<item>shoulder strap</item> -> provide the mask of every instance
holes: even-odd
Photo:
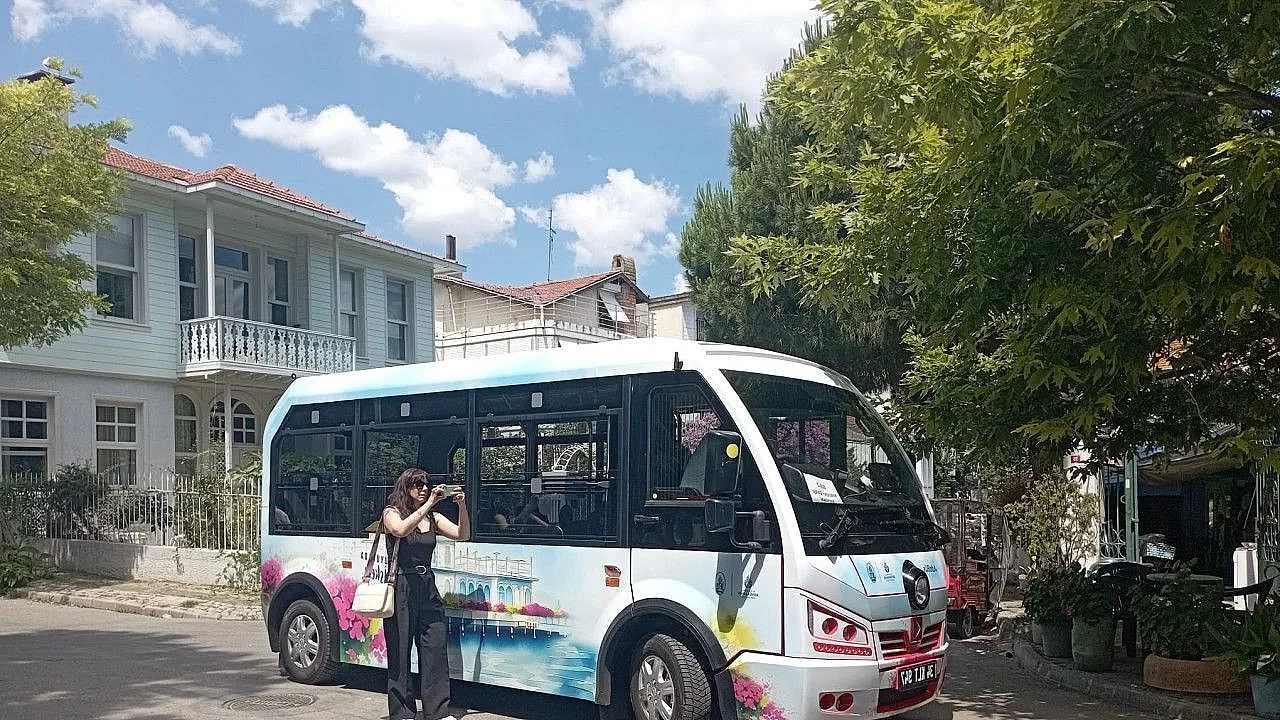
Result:
[[[379,519],[377,532],[370,550],[366,566],[361,581],[366,581],[372,576],[372,572],[380,540],[383,534],[383,525],[381,519]]]

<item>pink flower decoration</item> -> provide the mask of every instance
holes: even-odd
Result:
[[[347,648],[347,655],[348,659],[354,662],[359,658],[355,650],[351,648]]]
[[[373,637],[370,644],[370,649],[373,656],[378,662],[386,662],[387,654],[385,639],[384,628],[380,628],[378,632]]]
[[[765,720],[785,720],[785,716],[782,710],[774,702],[769,702],[762,710],[762,715]]]
[[[357,584],[354,578],[348,575],[343,574],[332,576],[325,584],[326,588],[333,599],[335,610],[337,611],[339,627],[346,632],[352,640],[364,640],[365,632],[370,623],[370,618],[354,613],[351,608]]]
[[[738,702],[748,708],[757,708],[764,694],[764,689],[757,683],[749,678],[743,677],[735,677],[733,680],[734,694]]]
[[[261,579],[261,586],[263,591],[270,591],[277,587],[282,579],[283,570],[281,560],[277,557],[271,557],[262,564],[260,573]]]

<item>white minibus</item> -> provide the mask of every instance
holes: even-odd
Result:
[[[262,512],[262,598],[269,642],[287,676],[303,683],[324,682],[344,663],[386,667],[382,622],[351,613],[350,602],[372,544],[371,528],[400,472],[418,466],[440,481],[465,486],[473,533],[469,542],[440,541],[432,563],[447,613],[451,675],[455,679],[589,700],[600,706],[602,716],[660,720],[874,718],[902,713],[934,700],[945,675],[947,578],[940,547],[946,542],[906,453],[873,407],[846,378],[815,363],[760,349],[688,341],[637,339],[299,378],[286,391],[265,424]],[[385,544],[374,565],[385,573]]]

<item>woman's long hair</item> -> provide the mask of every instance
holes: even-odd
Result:
[[[427,472],[419,468],[409,468],[402,472],[396,481],[387,502],[387,507],[392,507],[398,510],[402,517],[406,517],[417,509],[418,505],[409,492],[411,487],[415,482],[421,481],[430,487],[430,480]]]

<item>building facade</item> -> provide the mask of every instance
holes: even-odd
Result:
[[[89,317],[84,328],[48,346],[0,351],[0,473],[50,473],[62,464],[84,464],[125,484],[152,473],[192,474],[201,460],[212,458],[220,468],[238,463],[247,451],[259,448],[264,420],[293,377],[434,359],[433,282],[435,271],[458,272],[460,265],[365,234],[363,224],[347,214],[231,165],[200,173],[159,163],[112,148],[103,161],[126,175],[123,209],[102,232],[73,239],[69,248],[96,267],[96,290],[110,301],[109,311]]]
[[[436,354],[438,359],[452,359],[558,347],[626,338],[650,336],[652,324],[647,308],[648,296],[637,287],[634,261],[628,257],[615,255],[608,271],[580,277],[515,287],[478,282],[464,278],[460,272],[438,274],[434,282]]]
[[[702,316],[696,305],[691,290],[670,295],[650,298],[648,308],[652,321],[652,336],[688,340],[706,340]]]

